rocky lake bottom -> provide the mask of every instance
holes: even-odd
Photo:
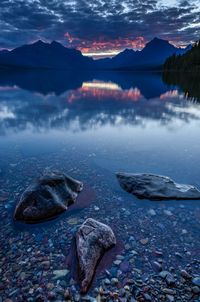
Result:
[[[7,179],[6,190],[1,191],[1,200],[0,209],[1,213],[0,256],[0,269],[1,273],[0,292],[0,299],[7,302],[20,301],[119,301],[199,301],[200,287],[200,256],[199,229],[200,205],[191,206],[191,202],[179,202],[174,205],[170,202],[149,202],[148,208],[143,201],[138,200],[118,189],[113,191],[115,180],[114,175],[109,175],[105,179],[105,171],[87,164],[91,161],[90,156],[81,160],[77,158],[74,150],[73,160],[66,160],[67,155],[64,149],[58,155],[33,157],[23,160],[17,157],[15,162],[7,163],[7,169],[1,172],[1,183]],[[83,181],[87,186],[80,195],[75,205],[57,219],[48,222],[35,225],[25,225],[21,223],[12,223],[14,201],[34,177],[50,167],[45,166],[44,162],[53,162],[55,168],[59,168],[62,161],[62,171],[68,171],[74,177]],[[87,295],[80,295],[76,269],[76,255],[73,248],[75,231],[89,216],[112,227],[117,239],[117,245],[104,255],[100,262],[91,287]],[[107,182],[108,177],[113,178],[111,182]],[[20,179],[16,179],[15,175],[20,175]]]
[[[200,108],[198,102],[187,101],[182,92],[174,88],[165,87],[160,78],[148,75],[140,90],[133,83],[130,89],[121,88],[116,83],[97,81],[87,82],[76,90],[71,90],[60,95],[54,94],[42,95],[40,91],[30,91],[14,86],[9,88],[7,84],[0,89],[0,160],[0,302],[95,301],[143,302],[148,301],[157,302],[164,301],[175,302],[200,301],[200,201],[187,201],[181,200],[159,201],[141,200],[123,190],[117,180],[115,172],[152,173],[169,176],[176,182],[190,184],[200,188],[199,173],[199,161],[200,141],[198,136],[200,127]],[[15,207],[22,193],[33,181],[44,173],[53,170],[61,171],[82,182],[84,186],[76,201],[67,211],[56,218],[45,222],[34,224],[28,224],[13,220]],[[89,292],[81,295],[75,244],[75,236],[80,226],[88,218],[92,218],[111,227],[116,237],[117,245],[106,252],[98,264]],[[150,87],[157,87],[158,91],[152,90],[156,95],[151,95]]]

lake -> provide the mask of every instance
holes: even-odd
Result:
[[[199,295],[187,290],[187,286],[180,281],[180,271],[186,269],[194,276],[200,274],[200,248],[199,235],[200,201],[168,201],[158,202],[138,199],[122,190],[117,181],[115,173],[119,171],[137,173],[147,172],[169,176],[179,183],[192,184],[200,188],[200,167],[199,163],[200,145],[200,105],[197,94],[192,95],[176,82],[165,81],[160,73],[103,72],[93,73],[69,73],[62,71],[0,71],[0,210],[1,216],[0,231],[0,301],[37,301],[51,300],[51,295],[55,294],[57,300],[61,302],[69,287],[72,294],[79,297],[73,238],[77,228],[86,218],[91,217],[111,226],[117,237],[117,246],[105,255],[100,263],[89,293],[92,302],[97,295],[96,288],[103,284],[112,292],[114,284],[107,282],[114,278],[118,280],[117,285],[118,290],[127,284],[136,286],[133,296],[138,298],[148,292],[153,301],[162,301],[162,288],[167,286],[162,278],[158,277],[160,269],[172,272],[179,284],[176,290],[176,301],[190,301]],[[76,178],[84,183],[84,188],[75,205],[57,219],[34,225],[13,222],[13,213],[15,205],[21,194],[32,181],[46,171],[59,170]]]

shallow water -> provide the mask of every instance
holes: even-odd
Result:
[[[106,277],[105,267],[124,284],[127,279],[137,275],[136,269],[141,269],[140,275],[143,280],[155,272],[151,264],[156,259],[155,250],[162,250],[164,255],[163,268],[167,269],[171,266],[178,268],[183,268],[194,259],[200,259],[199,253],[200,249],[199,234],[200,201],[172,201],[162,202],[142,201],[122,191],[114,174],[119,171],[134,172],[147,172],[171,176],[176,182],[192,184],[200,188],[200,168],[199,164],[200,144],[199,134],[200,128],[200,105],[197,100],[186,98],[180,87],[165,85],[160,74],[128,73],[103,73],[70,75],[64,72],[8,72],[0,73],[0,211],[1,215],[0,252],[0,262],[1,272],[0,293],[3,298],[12,297],[13,301],[24,301],[31,297],[35,298],[41,291],[44,297],[50,288],[74,286],[74,291],[79,288],[72,269],[65,277],[55,278],[54,271],[71,267],[75,257],[71,249],[73,239],[77,226],[87,218],[92,217],[108,224],[113,228],[118,239],[118,245],[110,254],[111,260],[104,258],[90,292],[91,296],[95,287]],[[47,170],[60,170],[84,182],[85,189],[73,209],[56,219],[51,221],[32,226],[13,223],[12,216],[14,207],[20,195],[33,179]],[[122,254],[122,261],[119,267],[113,263],[117,254]],[[200,273],[199,264],[194,267],[196,275]],[[148,238],[147,242],[143,245],[139,240]],[[137,256],[133,255],[132,250],[138,252]],[[177,257],[176,253],[180,253],[183,257]]]

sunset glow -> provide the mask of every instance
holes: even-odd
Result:
[[[108,41],[102,38],[100,41],[84,41],[77,39],[66,33],[65,36],[67,37],[68,41],[71,45],[73,45],[83,53],[83,55],[96,58],[109,57],[111,57],[117,54],[126,48],[131,48],[135,50],[140,50],[145,46],[146,42],[144,38],[145,37],[127,38],[119,38],[114,40]]]
[[[1,26],[0,49],[12,49],[20,45],[28,44],[39,39],[49,42],[54,40],[58,41],[67,47],[77,48],[82,51],[84,55],[92,56],[98,58],[106,55],[112,56],[126,48],[131,48],[138,50],[144,47],[145,43],[153,39],[155,36],[169,41],[176,45],[187,45],[199,38],[199,32],[200,28],[199,17],[200,9],[198,0],[185,1],[184,6],[182,1],[175,0],[137,1],[123,0],[119,2],[114,0],[108,1],[104,0],[98,1],[63,1],[59,0],[55,1],[29,0],[26,1],[6,0],[1,3],[0,17]]]

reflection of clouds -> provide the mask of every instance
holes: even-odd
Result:
[[[67,117],[69,112],[69,109],[64,109],[62,112],[57,115],[54,116],[50,118],[50,120],[51,122],[55,121],[59,119],[62,119]]]
[[[70,90],[60,96],[50,94],[45,98],[37,93],[32,93],[21,90],[5,90],[0,92],[0,133],[5,134],[9,130],[16,132],[31,129],[35,131],[43,131],[53,129],[68,129],[71,131],[81,131],[99,128],[105,125],[112,125],[116,126],[123,125],[141,125],[145,126],[149,120],[157,121],[159,124],[170,125],[175,121],[187,122],[196,119],[200,119],[200,107],[196,104],[189,102],[176,90],[167,91],[156,98],[147,99],[143,96],[138,88],[122,89],[119,85],[112,82],[95,81],[88,82],[84,82],[80,88],[74,90]]]
[[[16,86],[0,86],[0,91],[7,91],[12,90],[16,90],[19,88]]]
[[[198,105],[196,103],[196,105],[189,107],[181,107],[177,106],[173,108],[173,110],[177,113],[189,116],[193,118],[194,119],[200,119],[200,109]],[[172,107],[172,104],[169,104],[168,107],[172,109],[173,105]]]
[[[6,106],[2,105],[4,106],[0,106],[0,120],[10,119],[14,119],[16,117],[14,113]]]

